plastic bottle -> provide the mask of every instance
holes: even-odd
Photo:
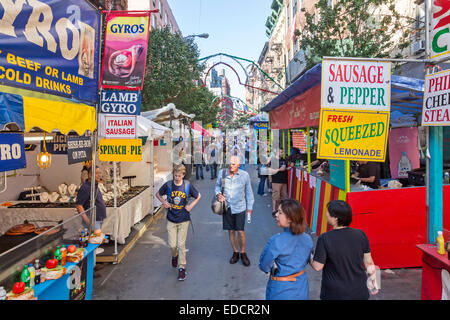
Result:
[[[411,171],[412,169],[411,161],[410,160],[407,155],[407,152],[403,151],[401,154],[401,158],[398,164],[398,177],[405,178],[409,177],[408,176],[408,171]]]
[[[0,286],[0,301],[2,300],[6,300],[7,293],[5,289],[3,288],[5,287]]]
[[[83,240],[84,242],[84,233],[83,229],[80,233],[79,242],[79,247],[84,247]]]
[[[57,248],[54,254],[54,258],[58,260],[58,265],[61,265],[61,253],[60,246],[57,246]]]
[[[34,287],[35,283],[35,269],[32,263],[30,263],[28,267],[28,269],[30,273],[30,286],[31,288]]]
[[[26,287],[29,287],[30,285],[30,273],[28,269],[28,265],[24,265],[24,268],[21,274],[20,278],[21,282],[24,282]]]
[[[436,233],[438,234],[437,239],[438,254],[445,255],[446,251],[445,250],[445,243],[444,238],[441,230]]]
[[[40,284],[41,282],[41,272],[40,268],[41,268],[39,264],[39,259],[37,259],[36,258],[34,267],[35,269],[35,277],[34,282],[35,280],[35,285]]]
[[[67,254],[67,250],[65,246],[66,245],[62,245],[61,250],[60,248],[61,254],[61,265],[65,267]]]

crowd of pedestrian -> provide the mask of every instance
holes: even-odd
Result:
[[[327,221],[332,227],[331,231],[321,234],[317,241],[315,248],[306,221],[305,211],[299,201],[288,198],[287,190],[288,172],[291,168],[283,157],[283,149],[258,164],[258,175],[260,179],[257,195],[265,196],[264,187],[270,176],[272,191],[272,214],[277,224],[283,231],[271,237],[261,253],[258,265],[259,269],[270,275],[266,289],[266,300],[309,300],[309,287],[306,269],[308,264],[316,271],[322,271],[321,299],[348,299],[355,300],[368,299],[370,295],[378,293],[378,286],[375,275],[376,269],[372,258],[368,238],[362,230],[351,228],[352,208],[344,201],[338,200],[330,201],[327,205]],[[227,166],[217,172],[217,146],[213,144],[202,150],[200,166],[207,166],[207,170],[211,172],[211,179],[216,179],[215,188],[215,198],[225,206],[222,216],[222,229],[228,232],[228,236],[232,251],[229,263],[234,264],[241,260],[243,265],[247,267],[251,264],[246,251],[245,223],[252,219],[254,199],[250,177],[242,163],[249,159],[247,144],[245,154],[240,152],[235,143],[231,148],[232,155]],[[191,211],[201,198],[200,194],[191,182],[184,180],[186,169],[183,164],[175,166],[173,174],[175,179],[164,184],[155,195],[167,209],[167,222],[168,242],[171,252],[171,266],[178,269],[178,280],[186,280],[186,251],[185,246]],[[203,171],[196,168],[196,179],[204,179]],[[190,197],[194,199],[192,203],[188,201]]]

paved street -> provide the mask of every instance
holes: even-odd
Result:
[[[141,238],[120,264],[115,265],[109,264],[101,270],[102,277],[94,279],[93,299],[137,299],[204,300],[214,299],[219,300],[265,300],[265,288],[268,276],[258,269],[257,264],[261,252],[270,237],[281,230],[276,224],[271,216],[271,196],[263,197],[256,194],[258,180],[254,166],[246,166],[252,178],[252,185],[255,196],[254,214],[251,224],[246,224],[247,251],[251,264],[250,268],[243,266],[241,262],[231,265],[228,261],[232,254],[227,234],[222,228],[221,217],[213,215],[210,209],[210,202],[213,194],[215,180],[210,180],[209,172],[205,172],[205,180],[195,181],[195,175],[191,180],[202,194],[202,199],[192,213],[192,218],[195,234],[190,227],[187,240],[187,278],[184,282],[177,280],[177,269],[171,267],[170,251],[168,250],[165,214],[161,214],[157,220]],[[413,300],[420,299],[421,277],[421,269],[396,269],[382,271],[382,291],[374,299],[403,299]],[[314,272],[309,265],[307,269],[310,288],[310,299],[319,300],[320,290],[321,272]]]

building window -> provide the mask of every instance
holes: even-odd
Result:
[[[157,7],[156,2],[156,0],[152,0],[153,4],[153,8],[156,8]]]
[[[163,15],[163,10],[162,1],[160,0],[159,3],[159,10],[160,16],[162,19]]]
[[[156,29],[156,17],[153,13],[153,15],[151,15],[151,25],[153,29]]]
[[[297,53],[298,51],[298,38],[296,37],[293,46],[294,44],[294,53]]]
[[[287,14],[286,12],[287,20],[287,25],[289,28],[290,24],[290,6],[288,2],[287,9]]]
[[[297,12],[297,5],[298,1],[297,0],[293,0],[293,14],[292,16],[294,20],[295,18],[295,16]]]
[[[165,15],[165,24],[167,25],[169,20],[167,12]]]

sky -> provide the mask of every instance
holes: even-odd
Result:
[[[224,53],[234,56],[251,60],[257,62],[265,43],[268,39],[265,33],[266,29],[265,25],[267,18],[271,13],[271,7],[272,0],[167,0],[181,31],[184,36],[195,34],[208,33],[210,38],[205,39],[196,37],[195,41],[200,51],[200,58],[220,53]],[[225,74],[230,82],[231,96],[239,97],[245,102],[245,87],[239,84],[238,78],[232,70],[222,64],[215,68],[219,70],[225,68]],[[240,68],[236,62],[227,57],[221,58],[217,57],[209,61],[213,63],[223,62]],[[245,72],[239,71],[241,82],[245,83]],[[244,67],[248,67],[249,62],[245,62]]]

